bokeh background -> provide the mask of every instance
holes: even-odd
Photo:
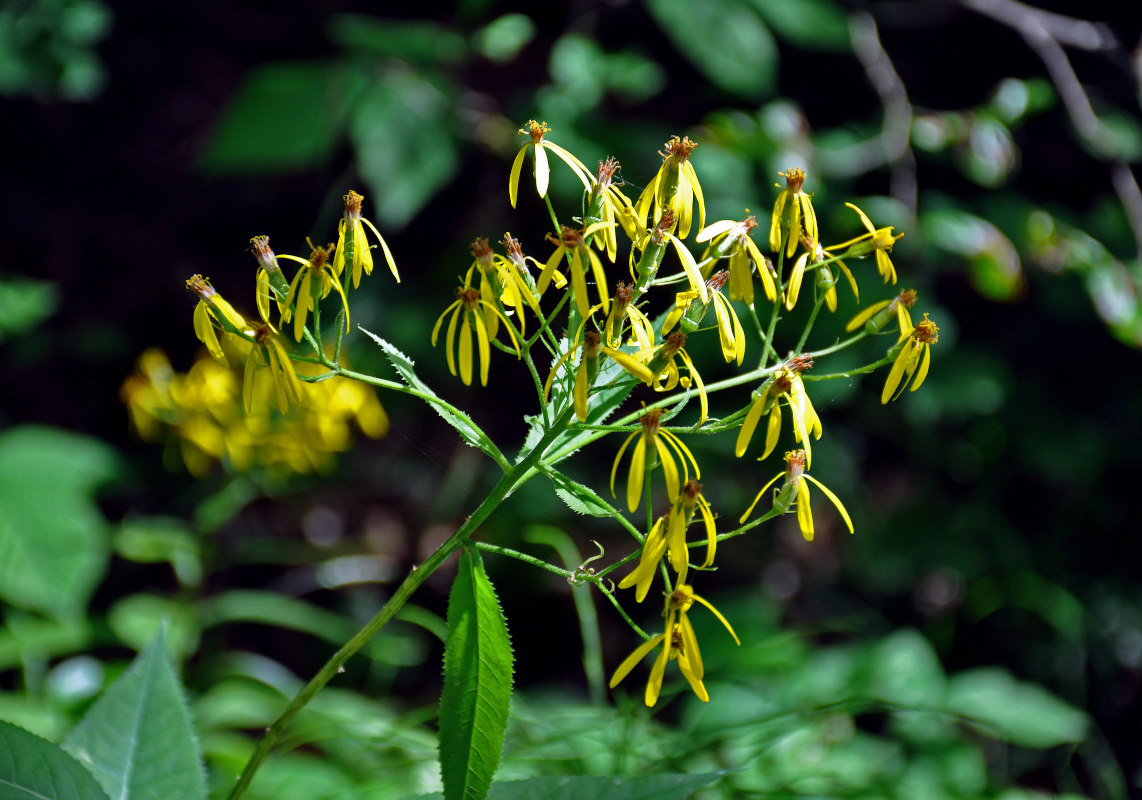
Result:
[[[478,503],[495,470],[432,413],[401,396],[381,395],[389,426],[309,468],[185,459],[177,441],[144,443],[131,429],[121,389],[145,349],[157,347],[184,373],[198,357],[185,278],[200,272],[237,305],[253,311],[250,236],[268,234],[277,252],[307,255],[306,239],[333,241],[342,193],[358,188],[402,269],[400,287],[380,273],[354,296],[353,318],[414,357],[423,378],[513,450],[535,406],[524,371],[498,354],[487,389],[462,387],[429,344],[430,328],[468,264],[471,239],[514,233],[528,253],[545,260],[546,210],[527,193],[513,212],[505,187],[521,124],[535,117],[587,164],[615,154],[634,194],[655,174],[663,141],[690,135],[711,219],[769,214],[777,171],[803,165],[828,242],[856,235],[847,199],[906,234],[893,253],[901,281],[941,327],[927,385],[886,408],[879,403],[880,375],[809,386],[826,428],[813,471],[844,499],[858,530],[851,538],[822,512],[816,542],[804,543],[790,518],[734,541],[703,589],[735,623],[744,647],[726,647],[714,625],[701,629],[713,703],[680,696],[650,716],[640,706],[639,671],[613,696],[592,684],[570,586],[516,561],[489,559],[516,645],[518,687],[502,776],[736,770],[705,789],[708,797],[1142,797],[1142,551],[1132,508],[1141,474],[1142,196],[1139,190],[1142,9],[1121,3],[784,0],[640,0],[531,4],[476,0],[415,11],[411,4],[10,1],[0,8],[0,96],[6,145],[0,204],[0,717],[59,740],[165,619],[201,736],[213,792],[225,794],[259,727],[387,595],[394,583]],[[428,583],[411,610],[305,714],[253,789],[256,797],[400,796],[434,789],[435,703],[448,575]],[[607,560],[630,550],[614,524],[573,513],[539,480],[503,504],[481,537],[573,564],[605,547]],[[708,498],[730,520],[778,466],[735,461],[729,435],[694,442]],[[614,611],[595,598],[607,675],[636,641]],[[617,442],[603,442],[572,461],[575,476],[603,491]],[[391,374],[374,346],[356,332],[347,347],[357,369]],[[557,171],[552,197],[567,216],[579,207],[573,183]],[[842,307],[811,341],[828,342],[857,307],[842,292]],[[861,297],[890,296],[865,279]]]

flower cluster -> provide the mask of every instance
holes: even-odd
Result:
[[[317,383],[299,383],[297,404],[303,411],[286,415],[274,414],[270,382],[257,385],[248,413],[242,398],[244,369],[225,365],[209,356],[200,356],[186,373],[175,372],[164,352],[152,347],[139,356],[135,372],[122,384],[121,395],[130,413],[134,429],[146,441],[166,443],[194,477],[205,477],[218,462],[240,473],[260,468],[276,474],[323,472],[333,469],[335,454],[350,449],[356,428],[369,438],[381,438],[388,432],[389,420],[374,390],[363,383],[337,378]],[[238,352],[238,344],[232,352],[238,358],[250,358]]]

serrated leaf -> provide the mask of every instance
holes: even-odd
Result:
[[[62,743],[64,749],[88,767],[109,794],[122,800],[195,800],[206,797],[204,774],[197,743],[181,686],[167,655],[164,635],[160,632],[120,678],[104,693]]]
[[[1085,713],[1067,704],[1040,686],[1018,681],[1007,672],[997,668],[981,668],[957,674],[950,678],[945,706],[948,711],[962,715],[982,724],[988,731],[1013,744],[1035,748],[1046,748],[1062,744],[1082,741],[1086,736],[1089,720]]]
[[[117,470],[117,455],[111,448],[97,440],[46,427],[23,426],[0,433],[0,597],[14,605],[62,614],[79,610],[102,575],[109,555],[107,523],[91,496],[95,486],[112,478]]]
[[[556,485],[556,493],[571,510],[579,514],[601,517],[612,517],[616,515],[616,510],[587,486],[579,483],[554,470],[549,473],[549,477]]]
[[[492,585],[485,574],[479,554],[466,550],[461,554],[459,570],[450,593],[448,609],[448,632],[444,660],[444,681],[439,718],[441,772],[447,800],[481,800],[486,796],[501,755],[511,693],[513,657],[505,621]]]
[[[56,745],[8,723],[0,721],[0,800],[108,800],[106,794],[92,775],[77,761]]]
[[[722,89],[745,98],[754,99],[770,94],[775,86],[778,58],[777,48],[770,31],[752,8],[735,0],[704,0],[700,4],[687,0],[647,0],[648,9],[681,54],[693,62],[706,78]]]
[[[697,775],[675,774],[621,777],[553,776],[498,783],[492,786],[487,800],[685,800],[697,790],[718,780],[725,773],[706,773]],[[444,795],[420,795],[413,800],[436,800]]]
[[[481,450],[499,463],[504,463],[503,456],[482,430],[463,411],[447,409],[438,403],[429,402],[430,406],[451,426],[455,429],[462,439],[470,445]],[[373,339],[383,350],[388,360],[410,387],[435,400],[439,400],[438,395],[416,375],[413,361],[390,343],[377,335],[363,328],[358,329]]]

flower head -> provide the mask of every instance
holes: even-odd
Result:
[[[310,240],[311,252],[309,259],[304,259],[290,255],[280,256],[301,263],[304,267],[298,271],[290,285],[283,310],[283,322],[293,321],[295,339],[300,342],[309,310],[315,310],[319,301],[335,289],[342,300],[345,316],[346,332],[349,328],[349,312],[347,299],[337,276],[330,262],[334,245],[330,244],[325,247],[315,246]]]
[[[365,233],[365,225],[371,230],[379,243],[391,272],[399,284],[400,277],[389,247],[372,222],[362,216],[363,195],[351,190],[344,197],[344,214],[339,223],[339,235],[332,267],[334,273],[339,279],[348,262],[352,267],[353,288],[359,287],[362,269],[366,275],[371,275],[373,264],[371,248]]]
[[[666,210],[670,210],[676,223],[679,237],[684,238],[689,235],[692,223],[694,202],[698,207],[698,229],[705,228],[704,195],[689,157],[698,144],[687,137],[680,138],[675,136],[664,144],[665,152],[660,151],[663,163],[653,179],[642,192],[635,205],[635,215],[641,224],[646,221],[653,210],[652,224],[657,224]],[[675,228],[672,222],[671,231]]]
[[[518,133],[528,135],[531,140],[518,151],[513,163],[509,179],[509,196],[513,209],[516,206],[520,176],[525,155],[530,149],[535,162],[535,183],[539,197],[546,197],[548,190],[550,172],[547,151],[553,153],[568,165],[587,190],[591,188],[591,176],[586,166],[567,150],[545,138],[551,129],[545,124],[530,119]]]
[[[281,317],[286,314],[286,300],[289,284],[281,270],[276,257],[269,245],[269,236],[252,237],[250,249],[254,254],[259,266],[256,275],[256,300],[261,316],[265,319],[269,319],[269,304],[271,297],[275,298]]]
[[[696,510],[700,513],[705,527],[707,546],[706,559],[702,567],[708,567],[713,564],[716,548],[716,538],[714,516],[709,504],[701,493],[701,484],[694,480],[688,480],[682,487],[668,515],[666,538],[672,567],[678,574],[683,574],[688,564],[689,549],[686,544],[686,530],[693,518]]]
[[[557,245],[556,250],[548,260],[536,284],[537,293],[543,295],[559,263],[566,258],[571,261],[571,289],[577,309],[584,320],[589,314],[590,304],[587,293],[586,272],[589,264],[596,283],[596,287],[604,311],[608,311],[609,305],[606,278],[602,263],[596,253],[587,246],[587,237],[611,223],[597,223],[582,230],[564,225],[558,238],[548,235],[548,240]]]
[[[644,349],[634,355],[644,361],[655,378],[651,385],[655,391],[672,391],[678,384],[688,389],[692,384],[696,386],[699,396],[701,411],[698,425],[704,423],[708,414],[708,399],[703,382],[684,346],[686,341],[686,334],[680,331],[673,331],[667,336],[665,341],[657,347]],[[676,359],[687,369],[687,375],[681,378]]]
[[[594,241],[599,250],[606,252],[610,261],[614,264],[617,254],[617,240],[615,229],[616,221],[631,240],[637,239],[644,232],[630,199],[620,191],[621,179],[616,182],[616,174],[620,167],[619,162],[611,156],[604,161],[598,162],[598,169],[588,204],[587,220],[609,223],[595,235]]]
[[[929,367],[931,345],[938,342],[939,327],[929,320],[926,312],[924,318],[912,329],[902,333],[899,341],[904,343],[894,362],[882,392],[882,404],[898,397],[911,382],[910,392],[917,390],[925,380]]]
[[[850,518],[842,503],[833,492],[806,472],[806,455],[804,450],[796,450],[785,453],[786,466],[785,470],[777,474],[763,487],[740,519],[743,524],[757,503],[770,487],[779,479],[784,477],[785,481],[781,488],[775,493],[773,507],[777,513],[787,513],[795,503],[798,523],[805,540],[812,541],[814,534],[814,528],[809,489],[806,481],[811,482],[824,492],[838,510],[850,532],[853,533],[853,526]]]
[[[700,231],[696,238],[697,243],[711,241],[706,257],[729,258],[729,296],[731,300],[738,300],[752,304],[754,299],[753,274],[755,270],[760,277],[769,302],[776,302],[776,290],[771,264],[752,240],[750,233],[758,224],[755,216],[749,215],[742,221],[724,220],[714,223]]]
[[[910,289],[900,291],[896,297],[870,305],[855,316],[846,324],[846,331],[853,332],[863,326],[870,334],[880,333],[890,320],[896,320],[902,337],[907,335],[914,327],[908,310],[917,300],[917,291]]]
[[[200,298],[193,313],[193,324],[196,337],[206,346],[209,353],[222,365],[227,365],[227,361],[217,334],[216,329],[221,329],[224,334],[243,335],[247,327],[246,321],[211,285],[208,278],[196,274],[186,281],[186,286]]]
[[[847,248],[843,256],[859,258],[874,252],[879,273],[883,278],[885,283],[896,283],[896,272],[888,254],[892,251],[895,241],[902,237],[905,233],[893,234],[893,226],[876,229],[865,213],[853,204],[848,202],[844,204],[857,213],[867,232],[859,236],[837,245],[827,248],[830,253]]]
[[[711,610],[740,646],[740,641],[724,616],[707,601],[694,593],[692,587],[684,583],[684,576],[680,576],[675,588],[667,598],[665,617],[666,622],[664,633],[648,639],[626,658],[614,672],[609,685],[613,689],[630,672],[633,667],[660,644],[665,645],[651,672],[644,697],[645,704],[650,708],[655,705],[660,694],[667,661],[677,660],[681,671],[697,697],[704,702],[708,702],[709,696],[703,684],[704,670],[696,637],[687,613],[695,601]]]
[[[784,241],[786,258],[791,258],[804,231],[811,244],[810,251],[814,250],[818,241],[818,231],[817,222],[810,195],[802,190],[806,175],[803,169],[795,167],[778,174],[786,179],[786,185],[777,196],[771,217],[770,236],[769,240],[771,251],[780,252]]]
[[[645,476],[656,466],[661,465],[669,499],[672,503],[677,500],[681,483],[690,480],[687,461],[693,468],[696,479],[701,477],[699,468],[692,454],[683,442],[670,431],[660,430],[659,425],[662,412],[661,408],[650,408],[640,418],[641,429],[629,435],[620,447],[613,464],[610,483],[612,496],[615,496],[615,479],[622,456],[631,442],[638,438],[633,451],[628,477],[627,496],[628,509],[633,512],[638,508],[641,499]],[[681,482],[679,478],[678,462],[681,462]]]
[[[444,318],[451,313],[447,330],[446,359],[451,375],[457,375],[455,349],[457,332],[459,328],[459,364],[461,381],[466,385],[471,385],[473,359],[472,344],[473,331],[475,331],[480,362],[480,378],[482,387],[487,385],[490,357],[490,340],[496,335],[489,331],[498,330],[499,321],[503,321],[512,345],[519,356],[520,348],[512,327],[496,306],[481,297],[481,293],[470,286],[475,267],[468,269],[463,285],[455,290],[456,298],[437,319],[431,335],[431,343],[435,347]]]
[[[600,355],[606,355],[618,364],[628,373],[645,382],[653,381],[654,376],[650,373],[646,366],[632,355],[609,347],[601,346],[602,338],[596,331],[588,330],[582,333],[587,321],[583,321],[577,333],[575,343],[555,362],[544,386],[544,398],[548,399],[553,381],[563,365],[573,354],[581,348],[582,354],[576,374],[573,392],[573,402],[577,417],[580,422],[586,422],[589,409],[589,394],[598,375]]]
[[[745,418],[736,443],[735,452],[738,457],[744,455],[762,414],[769,414],[765,450],[759,460],[765,460],[775,447],[781,430],[781,400],[785,402],[792,413],[795,440],[804,446],[808,463],[811,464],[810,433],[819,440],[822,434],[821,421],[811,403],[800,374],[813,366],[813,359],[809,356],[796,356],[788,360],[756,397]]]

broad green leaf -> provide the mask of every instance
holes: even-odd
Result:
[[[648,10],[672,41],[680,53],[694,63],[707,79],[722,89],[748,99],[757,99],[772,93],[775,86],[779,54],[770,31],[752,8],[735,0],[706,0],[696,3],[686,0],[647,0]]]
[[[723,773],[707,773],[694,775],[673,774],[626,777],[552,776],[494,784],[488,796],[489,800],[684,800],[701,788],[712,784],[722,777]],[[421,795],[417,800],[435,800],[445,795]]]
[[[58,306],[59,295],[56,283],[19,279],[0,279],[0,343],[12,336],[18,335],[34,327],[53,313]]]
[[[449,409],[431,400],[439,400],[438,395],[417,376],[411,359],[385,340],[367,330],[359,328],[379,345],[392,365],[404,379],[407,384],[429,398],[429,404],[468,444],[481,450],[498,462],[503,463],[503,457],[494,444],[463,411]]]
[[[77,761],[56,745],[8,723],[0,721],[0,800],[108,800],[107,796],[93,776]]]
[[[1083,741],[1088,731],[1088,716],[1083,712],[1074,708],[1039,686],[1018,681],[1007,672],[996,668],[981,668],[957,674],[950,678],[945,706],[948,711],[961,715],[979,723],[990,733],[1010,743],[1027,747],[1042,748]]]
[[[339,14],[332,16],[328,27],[330,39],[337,44],[360,51],[370,56],[388,59],[396,58],[412,63],[427,66],[458,63],[467,56],[467,44],[462,35],[452,28],[425,20],[382,19],[372,15]]]
[[[504,63],[511,61],[523,47],[527,45],[534,37],[536,28],[535,24],[528,15],[517,13],[508,13],[496,19],[474,34],[473,43],[477,51],[486,58],[497,62]]]
[[[459,164],[454,138],[450,133],[453,102],[446,94],[420,74],[405,70],[393,70],[371,85],[353,106],[349,134],[356,152],[359,172],[371,188],[370,199],[381,223],[393,227],[403,227],[456,174]]]
[[[802,48],[821,51],[841,52],[850,50],[850,36],[847,14],[839,5],[829,0],[752,0],[752,4],[778,36]]]
[[[446,799],[451,800],[480,800],[486,796],[500,759],[509,708],[512,681],[513,657],[505,621],[492,585],[485,574],[479,554],[466,550],[461,555],[458,573],[450,593],[448,609],[448,632],[444,660],[444,683],[439,716],[441,769]]]
[[[60,614],[80,611],[104,571],[109,551],[107,524],[91,495],[96,485],[111,479],[117,471],[117,454],[102,442],[54,428],[26,426],[0,433],[0,597],[14,605]]]
[[[165,636],[160,632],[120,678],[105,692],[63,742],[63,748],[89,767],[109,795],[124,800],[192,800],[206,797],[204,774],[196,739],[182,689],[166,651]]]
[[[209,144],[200,161],[200,166],[210,171],[236,173],[260,173],[311,166],[323,160],[342,138],[346,114],[366,80],[366,75],[342,66],[318,62],[280,63],[262,66],[253,71],[238,90],[214,130]]]
[[[108,612],[107,625],[122,642],[138,652],[142,652],[160,630],[164,630],[168,649],[172,656],[180,662],[197,650],[200,630],[194,607],[183,601],[148,593],[136,593],[117,601]]]
[[[875,644],[868,654],[871,670],[869,693],[877,699],[904,707],[934,708],[941,702],[946,687],[944,671],[932,644],[916,630],[904,629],[890,635]]]
[[[113,545],[116,553],[124,558],[139,563],[167,562],[171,565],[181,583],[189,585],[199,585],[202,575],[199,544],[186,520],[172,517],[145,517],[131,519],[124,522],[114,536]]]

